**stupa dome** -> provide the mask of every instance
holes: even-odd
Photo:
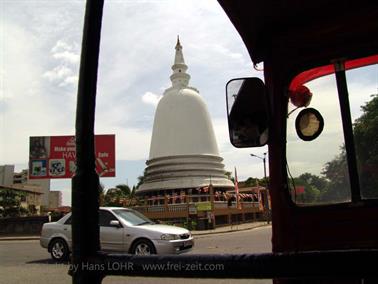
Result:
[[[223,160],[220,156],[210,116],[206,104],[197,89],[189,86],[190,75],[186,73],[188,67],[185,63],[179,38],[176,45],[176,51],[174,63],[172,67],[173,73],[170,77],[173,85],[166,90],[156,109],[151,142],[149,159],[147,163],[144,182],[138,189],[138,193],[145,191],[172,189],[196,188],[206,186],[211,183],[216,187],[234,187],[233,183],[226,178],[224,169]]]
[[[166,91],[163,97],[160,101],[157,107],[154,121],[149,160],[156,158],[167,156],[188,155],[205,154],[218,156],[219,153],[211,121],[205,102],[195,89],[183,88],[181,89],[173,89]]]

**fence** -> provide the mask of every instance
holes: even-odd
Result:
[[[34,216],[30,217],[12,217],[0,218],[0,235],[4,236],[9,235],[39,235],[41,231],[42,227],[44,223],[49,222],[48,216]]]

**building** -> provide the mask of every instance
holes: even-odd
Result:
[[[2,165],[0,168],[0,185],[5,186],[21,185],[32,188],[38,187],[41,191],[41,195],[40,197],[41,201],[40,205],[44,207],[45,209],[49,208],[50,179],[37,179],[29,180],[28,175],[28,170],[26,169],[19,172],[15,172],[15,165]]]
[[[13,175],[13,184],[23,184],[28,183],[28,170],[23,170],[19,173],[16,173],[16,171]]]
[[[1,166],[0,167],[0,185],[4,186],[8,186],[13,184],[14,165],[3,165]]]
[[[41,187],[36,185],[24,184],[12,184],[14,185],[3,186],[5,185],[0,185],[0,190],[11,190],[22,193],[21,199],[20,202],[21,207],[22,207],[30,211],[30,213],[38,215],[41,213],[41,208],[43,191]]]
[[[51,191],[50,190],[50,180],[48,179],[38,179],[29,180],[28,178],[27,183],[30,184],[41,186],[43,194],[42,197],[42,205],[44,208],[48,208],[49,204],[49,195]]]
[[[136,208],[152,219],[168,220],[179,223],[193,223],[197,229],[212,227],[217,224],[227,224],[235,221],[240,222],[248,219],[253,220],[260,209],[257,199],[246,202],[237,208],[236,203],[231,200],[232,196],[229,192],[234,189],[234,184],[226,175],[222,157],[220,156],[210,116],[205,102],[196,88],[189,86],[190,75],[186,72],[188,68],[184,60],[181,43],[178,38],[175,48],[175,54],[174,63],[172,67],[173,73],[170,77],[172,86],[165,90],[164,94],[157,107],[154,120],[149,156],[146,166],[143,184],[137,189],[136,194],[144,204]]]
[[[62,206],[62,192],[60,191],[50,191],[49,194],[49,207],[48,205],[49,211],[57,209]]]
[[[220,156],[210,116],[205,102],[196,88],[189,86],[190,75],[186,72],[188,68],[185,63],[181,45],[178,38],[175,50],[175,59],[172,67],[173,73],[170,77],[172,86],[165,90],[164,94],[157,107],[154,120],[150,151],[144,178],[144,182],[137,190],[137,195],[147,197],[157,196],[161,197],[169,195],[171,197],[184,194],[201,193],[202,189],[212,184],[214,188],[224,190],[235,187],[233,182],[226,177],[223,160]]]

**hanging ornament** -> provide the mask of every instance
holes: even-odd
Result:
[[[294,90],[293,91],[289,91],[289,95],[291,103],[295,106],[298,107],[307,107],[310,103],[312,98],[312,94],[309,89],[305,86],[301,85]]]

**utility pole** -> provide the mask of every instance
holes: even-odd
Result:
[[[270,221],[270,211],[268,198],[269,196],[269,187],[267,179],[266,170],[266,156],[267,152],[264,152],[262,157],[259,156],[254,154],[249,154],[253,157],[255,157],[260,159],[263,161],[264,171],[264,178],[267,184],[266,185],[266,194],[265,203],[264,205],[267,216],[267,221],[269,225]]]

